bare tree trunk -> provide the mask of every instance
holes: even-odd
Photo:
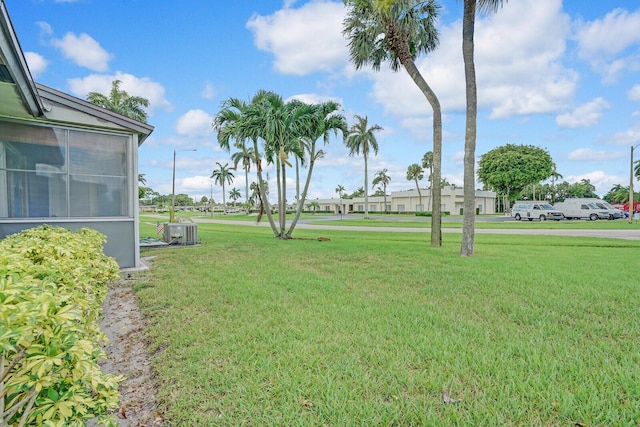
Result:
[[[464,0],[463,35],[463,41],[462,46],[465,69],[466,93],[466,121],[464,167],[464,209],[462,239],[460,255],[466,257],[474,256],[475,215],[475,159],[476,137],[477,97],[477,93],[474,60],[474,31],[476,0]]]
[[[364,197],[365,201],[364,205],[364,218],[369,218],[368,207],[368,171],[367,152],[366,148],[363,149],[364,161],[364,166],[365,166],[364,170],[365,174],[364,179],[364,190],[365,192]]]

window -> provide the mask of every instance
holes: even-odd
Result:
[[[360,212],[364,211],[364,209],[363,205],[357,205],[357,210]]]
[[[424,208],[423,204],[418,204],[416,207],[416,212],[421,212],[425,209]]]
[[[129,211],[129,197],[128,156],[132,140],[127,136],[3,122],[0,128],[0,218],[96,217],[115,216],[127,216]]]
[[[405,210],[405,205],[403,204],[399,204],[398,207],[398,212],[404,212]]]
[[[376,205],[372,205],[368,208],[370,208],[370,211],[374,211],[374,212],[378,210],[376,209],[377,207]]]

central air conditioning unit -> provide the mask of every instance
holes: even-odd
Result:
[[[190,245],[194,245],[198,244],[198,237],[197,224],[189,223],[165,223],[164,228],[163,241],[169,244]]]

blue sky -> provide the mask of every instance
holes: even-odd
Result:
[[[379,154],[369,159],[370,183],[374,173],[386,167],[392,179],[388,191],[411,189],[414,183],[406,180],[406,169],[432,149],[431,109],[405,72],[355,70],[349,63],[347,44],[341,33],[345,10],[342,1],[316,0],[309,1],[113,0],[4,0],[35,81],[84,99],[89,91],[108,93],[112,79],[122,79],[122,89],[150,100],[149,122],[156,129],[139,150],[139,172],[146,175],[147,185],[162,194],[171,194],[173,150],[177,150],[176,193],[210,197],[212,181],[209,177],[217,162],[230,163],[230,155],[220,150],[210,125],[222,102],[232,96],[248,100],[260,89],[276,91],[286,99],[294,97],[309,101],[338,100],[350,125],[356,113],[385,128],[378,135]],[[511,0],[496,15],[480,15],[476,22],[476,63],[479,105],[476,158],[494,148],[508,143],[532,145],[548,149],[563,179],[572,183],[588,178],[602,196],[615,184],[629,185],[629,147],[640,143],[640,10],[637,0]],[[461,47],[461,1],[441,0],[440,45],[437,51],[417,59],[419,68],[438,96],[443,109],[443,153],[442,176],[452,183],[462,185],[464,138],[464,80]],[[340,138],[333,139],[325,149],[327,155],[316,164],[308,199],[336,197],[335,188],[342,184],[350,193],[363,185],[363,158],[350,157]],[[238,169],[233,185],[244,194],[244,173]],[[213,186],[213,199],[222,201],[221,188]]]

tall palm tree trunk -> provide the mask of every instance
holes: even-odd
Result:
[[[464,167],[464,203],[463,226],[461,249],[461,256],[469,257],[474,255],[475,213],[475,159],[476,137],[477,97],[476,78],[474,60],[474,31],[476,0],[464,0],[463,35],[463,42],[462,46],[465,69],[466,91],[466,121]]]
[[[249,192],[248,173],[248,169],[245,165],[245,203],[247,207],[248,211],[249,209]]]
[[[438,99],[411,59],[407,60],[400,57],[401,62],[414,82],[425,96],[432,108],[433,112],[433,176],[432,193],[433,193],[432,210],[431,247],[441,247],[442,243],[441,226],[441,174],[442,152],[442,116],[441,107]]]
[[[304,204],[308,190],[315,162],[315,143],[313,143],[310,153],[310,159],[308,171],[303,190],[298,202],[295,216],[286,234],[286,238],[290,239],[301,214]],[[315,212],[315,206],[314,208],[314,214]]]
[[[364,196],[365,200],[364,207],[365,208],[364,217],[368,219],[369,218],[368,205],[368,169],[367,152],[366,148],[363,149],[364,163],[364,174],[365,172],[364,181],[364,189],[365,193]]]
[[[226,204],[225,193],[225,189],[224,178],[222,181],[222,187],[223,205],[223,214],[227,215],[226,214]]]
[[[258,179],[258,187],[261,199],[262,205],[266,211],[269,222],[275,237],[279,236],[271,212],[271,207],[264,189],[264,181],[262,177],[262,170],[260,162],[259,155],[257,139],[254,139],[253,142],[254,148],[256,155],[256,172]]]

